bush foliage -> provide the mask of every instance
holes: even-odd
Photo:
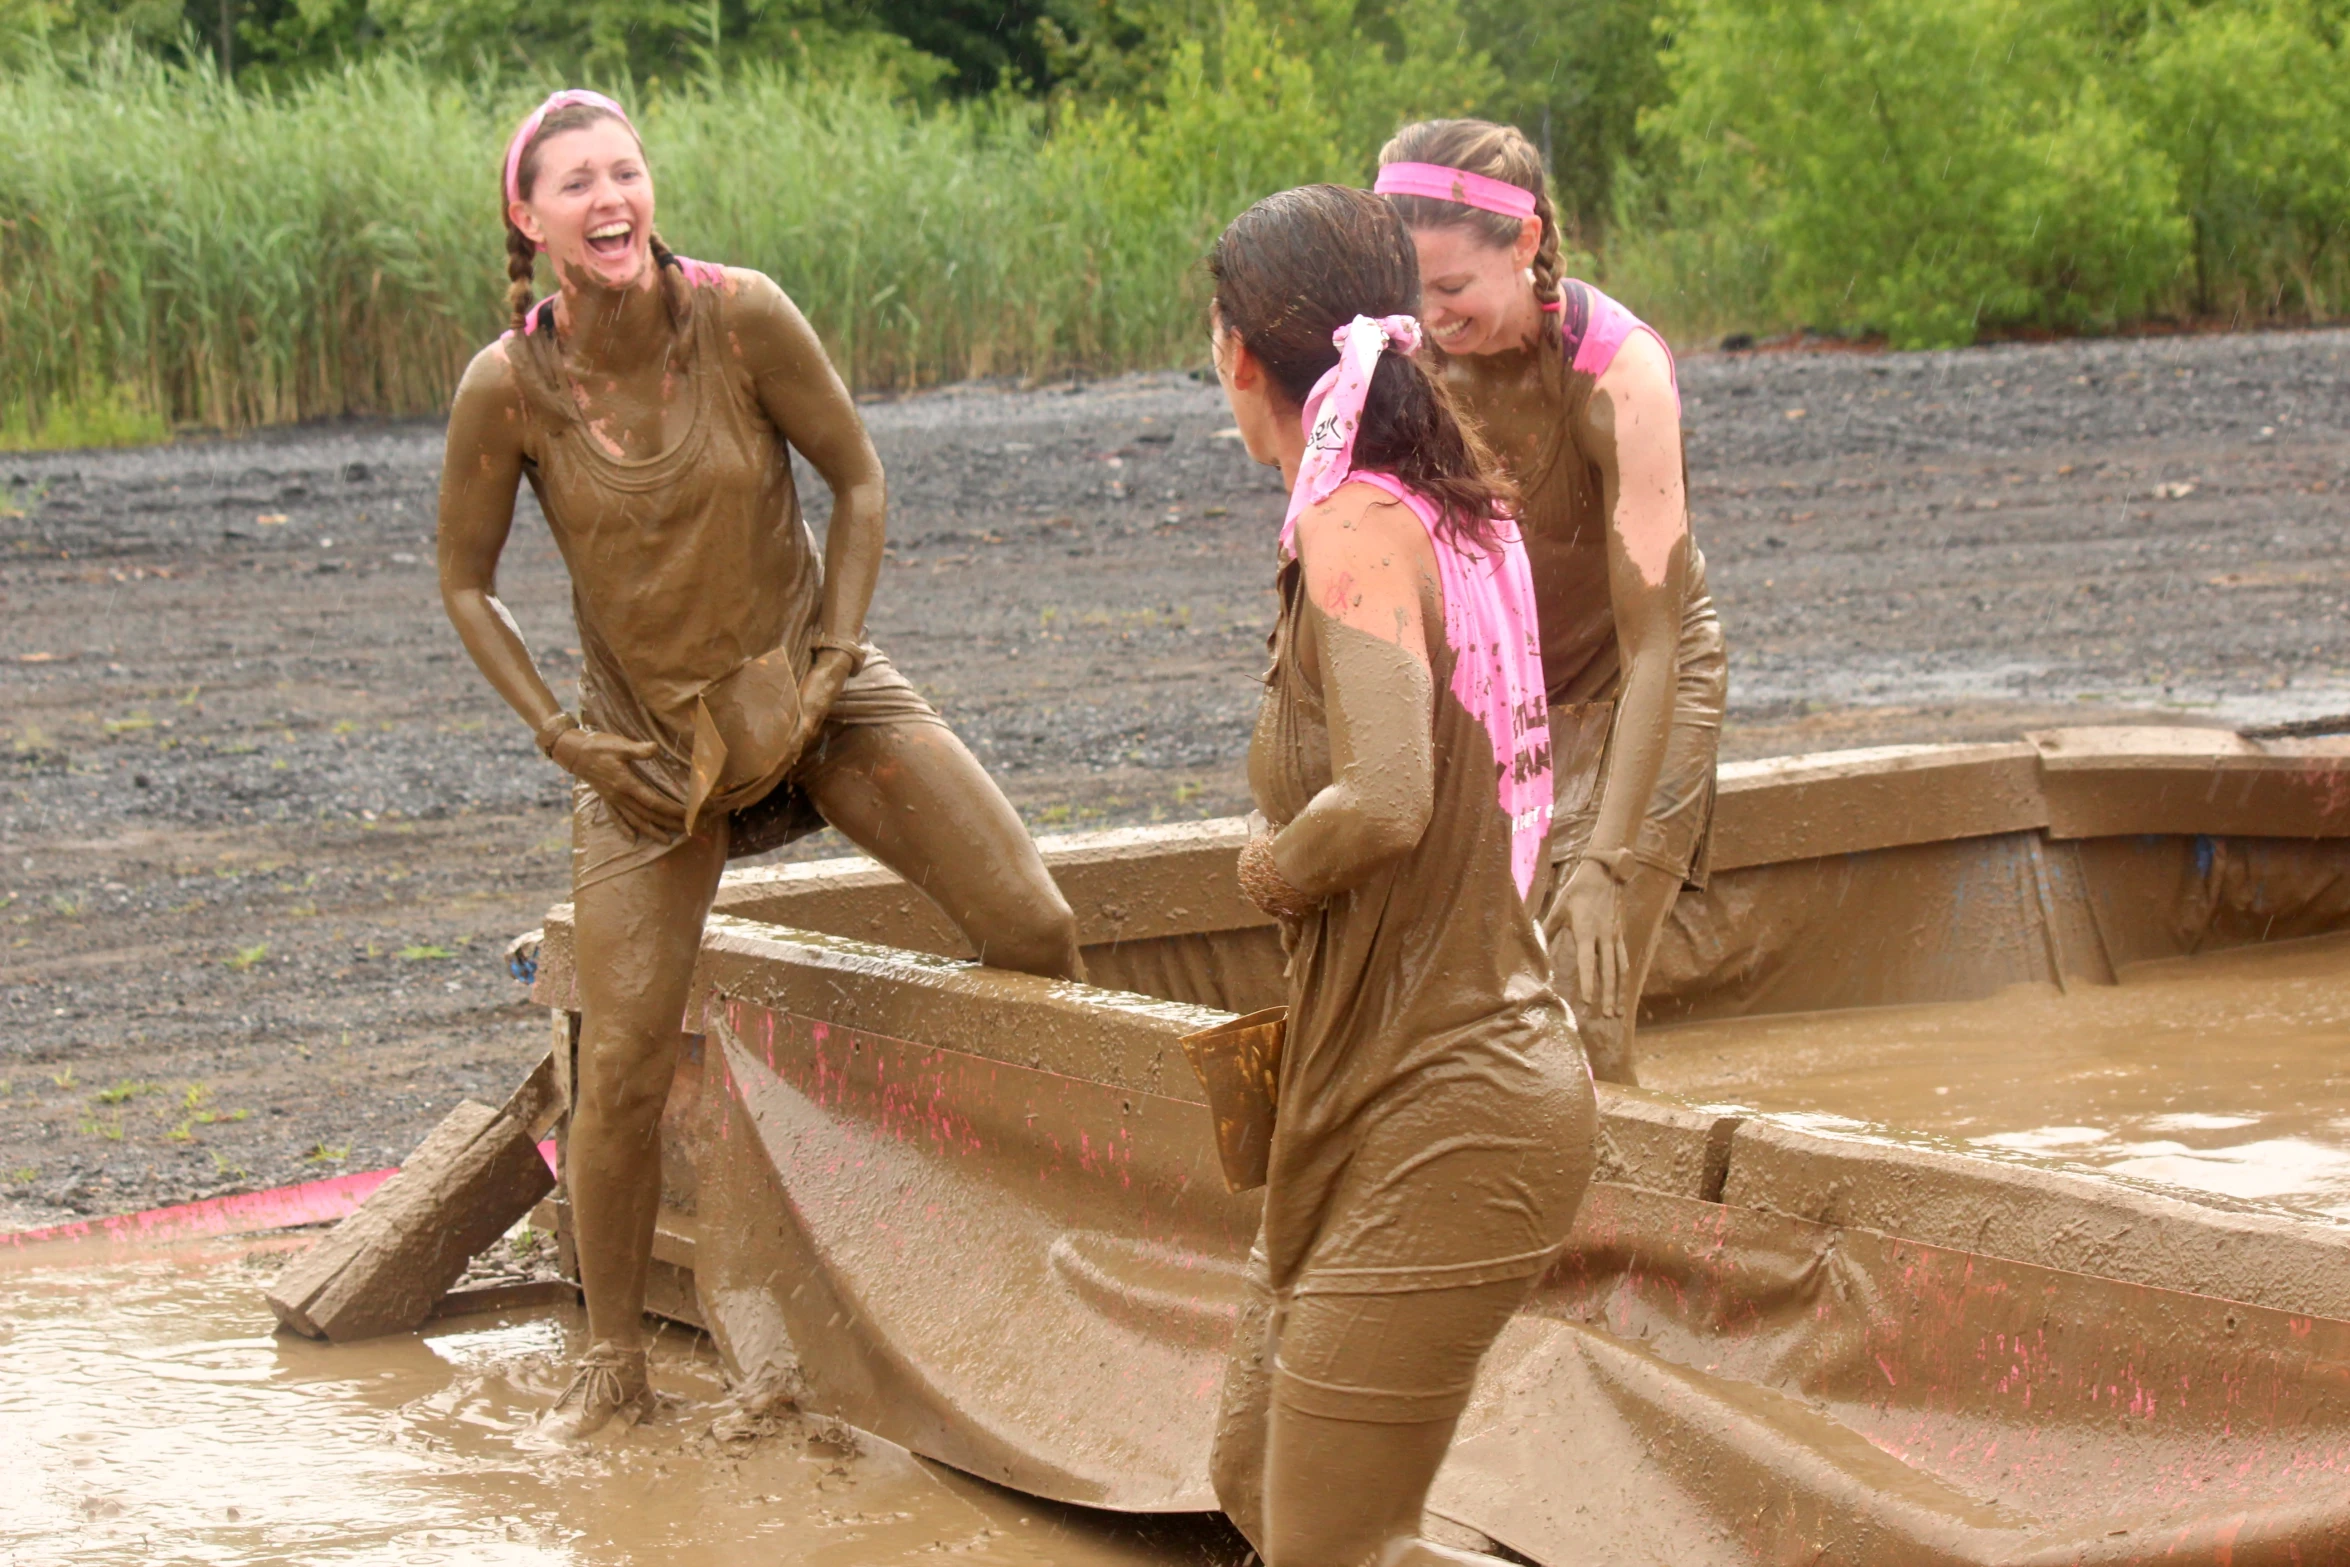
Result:
[[[348,411],[415,412],[440,407],[464,359],[501,325],[495,150],[519,109],[560,79],[616,86],[640,108],[673,244],[778,276],[861,386],[1197,361],[1202,327],[1198,259],[1224,220],[1262,193],[1311,179],[1361,180],[1394,125],[1421,114],[1479,112],[1514,121],[1546,147],[1569,240],[1603,282],[1678,333],[1798,326],[1884,334],[1899,345],[1965,343],[1987,332],[2104,330],[2166,315],[2245,320],[2331,318],[2350,300],[2350,0],[1420,0],[589,0],[561,9],[501,0],[0,0],[0,376],[0,441],[169,420],[231,426]]]

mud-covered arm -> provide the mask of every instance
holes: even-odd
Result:
[[[516,622],[496,595],[496,569],[511,527],[523,460],[522,404],[502,342],[483,350],[469,367],[457,391],[450,417],[440,491],[437,556],[443,606],[468,652],[488,681],[535,733],[561,709],[535,665]]]
[[[1572,932],[1583,969],[1584,993],[1612,1016],[1619,1008],[1616,986],[1621,948],[1609,868],[1623,865],[1619,852],[1632,846],[1663,766],[1674,708],[1679,634],[1690,552],[1680,420],[1668,358],[1662,345],[1646,332],[1631,335],[1595,386],[1574,434],[1599,471],[1608,526],[1607,551],[1610,591],[1622,670],[1611,748],[1588,852],[1550,913],[1552,942]]]
[[[1319,677],[1330,737],[1332,780],[1272,841],[1272,860],[1286,881],[1317,900],[1344,891],[1419,844],[1433,812],[1433,685],[1423,604],[1430,601],[1435,562],[1423,527],[1410,510],[1369,487],[1348,486],[1300,519],[1296,537],[1307,600],[1305,653]]]
[[[765,413],[790,444],[807,458],[831,491],[833,502],[825,549],[825,580],[818,625],[827,634],[848,641],[859,641],[880,570],[885,535],[887,494],[883,468],[851,397],[812,327],[780,288],[762,273],[731,269],[730,330]],[[802,696],[811,727],[822,718],[851,669],[848,654],[820,648]]]
[[[515,620],[497,596],[496,569],[510,530],[524,456],[524,409],[503,343],[484,349],[469,366],[453,402],[445,451],[439,507],[437,564],[444,609],[476,665],[557,762],[603,794],[621,820],[640,833],[667,835],[683,823],[677,806],[646,785],[627,763],[654,754],[655,746],[575,729],[549,736],[549,724],[562,713],[559,703],[537,669]]]

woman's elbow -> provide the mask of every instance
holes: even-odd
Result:
[[[1391,802],[1378,809],[1367,811],[1361,823],[1360,840],[1363,857],[1370,865],[1384,865],[1411,853],[1422,841],[1432,816],[1432,798],[1421,798]]]

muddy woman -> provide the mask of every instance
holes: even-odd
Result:
[[[439,569],[445,606],[473,660],[573,784],[573,879],[582,1032],[566,1164],[591,1340],[578,1374],[539,1426],[551,1438],[575,1438],[652,1408],[640,1322],[661,1180],[658,1134],[701,931],[724,861],[828,824],[932,897],[988,963],[1070,978],[1080,974],[1073,919],[1016,815],[971,755],[861,630],[884,546],[885,476],[848,395],[809,324],[766,275],[674,257],[656,234],[653,172],[626,114],[611,99],[578,91],[555,94],[518,127],[503,162],[513,329],[473,359],[453,400],[440,504]],[[582,661],[579,714],[561,709],[496,594],[496,569],[522,481],[530,483],[570,573]],[[834,496],[822,557],[797,503],[789,451],[803,453]],[[557,291],[533,305],[533,267],[543,253]]]
[[[1562,1247],[1591,1170],[1595,1115],[1590,1077],[1531,912],[1552,801],[1544,693],[1529,567],[1490,463],[1415,350],[1419,283],[1410,234],[1393,208],[1367,192],[1315,185],[1260,201],[1225,230],[1212,255],[1212,355],[1249,453],[1281,469],[1292,493],[1277,552],[1279,611],[1249,763],[1252,794],[1270,830],[1251,839],[1240,860],[1243,890],[1280,921],[1290,954],[1289,1010],[1262,1220],[1223,1396],[1212,1468],[1219,1499],[1271,1567],[1389,1567],[1481,1560],[1421,1540],[1422,1507],[1486,1350]]]
[[[1514,484],[1539,607],[1557,789],[1553,890],[1544,918],[1562,992],[1569,994],[1597,1077],[1632,1084],[1638,1003],[1664,922],[1682,886],[1703,884],[1727,673],[1723,637],[1688,521],[1680,408],[1672,358],[1662,338],[1593,286],[1559,276],[1559,237],[1536,148],[1515,129],[1471,119],[1410,124],[1382,149],[1376,186],[1412,227],[1422,273],[1427,352],[1453,395],[1484,433]]]

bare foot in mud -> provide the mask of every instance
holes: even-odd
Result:
[[[659,1401],[649,1382],[645,1351],[602,1342],[590,1348],[561,1394],[524,1436],[524,1445],[542,1449],[572,1447],[616,1424],[623,1432],[655,1413]]]

